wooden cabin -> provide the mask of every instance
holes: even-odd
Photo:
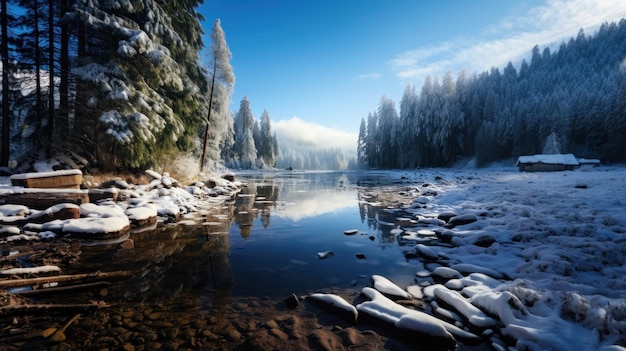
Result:
[[[527,171],[531,172],[538,171],[555,171],[572,170],[580,166],[579,162],[573,154],[536,154],[538,155],[526,156],[520,156],[516,163],[520,171]]]

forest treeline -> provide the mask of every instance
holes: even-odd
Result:
[[[2,68],[2,130],[0,164],[4,166],[27,155],[43,150],[49,153],[70,152],[88,160],[90,167],[106,170],[140,170],[169,163],[173,158],[181,156],[201,160],[203,164],[225,163],[255,167],[275,164],[278,149],[276,137],[272,134],[268,115],[248,125],[248,116],[237,117],[229,109],[235,78],[230,62],[231,56],[219,19],[211,29],[211,47],[205,48],[203,41],[203,17],[197,10],[203,0],[158,1],[94,0],[0,0],[1,10],[0,20]],[[257,145],[247,143],[252,137]],[[206,48],[206,58],[200,55]]]
[[[377,111],[371,113],[361,121],[357,149],[359,166],[366,168],[402,168],[450,166],[460,159],[474,159],[479,167],[494,161],[514,157],[541,153],[548,142],[551,149],[574,154],[578,157],[597,158],[605,162],[626,161],[626,19],[616,23],[604,23],[595,35],[587,36],[581,29],[576,37],[564,42],[553,53],[548,46],[542,50],[537,46],[532,48],[530,62],[524,59],[517,70],[511,62],[502,70],[496,68],[480,73],[468,74],[462,70],[455,79],[450,71],[440,79],[427,77],[418,94],[414,86],[406,86],[397,111],[394,101],[386,97],[381,98]]]

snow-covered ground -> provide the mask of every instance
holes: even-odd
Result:
[[[428,224],[428,230],[420,232],[416,226],[399,226],[404,231],[397,234],[417,244],[406,253],[425,262],[426,271],[416,272],[417,285],[406,288],[423,296],[433,314],[473,333],[487,338],[494,349],[539,350],[626,350],[626,343],[626,167],[604,166],[561,172],[531,173],[519,172],[512,167],[480,170],[435,170],[412,173],[416,179],[436,178],[427,188],[431,193],[415,198],[415,203],[402,209],[402,216],[410,214],[417,226]],[[446,212],[475,221],[448,229],[436,225],[438,221],[428,220]],[[391,310],[389,306],[380,304],[380,311]],[[436,232],[438,239],[434,241],[431,230]],[[398,321],[386,314],[392,324]]]
[[[243,183],[237,180],[230,181],[218,176],[207,176],[206,180],[211,186],[199,181],[191,185],[183,185],[166,173],[162,174],[149,170],[145,172],[153,179],[150,183],[141,185],[130,184],[120,179],[111,180],[106,191],[113,198],[114,193],[117,200],[107,199],[93,203],[83,203],[79,205],[68,203],[63,203],[39,210],[16,204],[0,204],[0,243],[29,240],[50,240],[60,236],[73,236],[85,239],[92,237],[99,239],[112,235],[120,237],[127,233],[132,225],[148,221],[172,222],[199,211],[208,206],[214,206],[221,203],[239,191]],[[48,177],[65,174],[69,171],[47,171],[25,174],[20,174],[0,179],[0,197],[22,193],[75,193],[88,194],[90,190],[68,189],[51,189],[27,188],[12,185],[11,179],[22,179],[26,177]],[[46,222],[38,219],[47,215],[53,220]],[[57,215],[62,212],[72,212],[76,214],[71,216]],[[57,219],[64,216],[68,219]]]

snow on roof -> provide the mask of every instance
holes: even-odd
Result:
[[[555,164],[565,165],[578,166],[579,162],[578,161],[573,154],[538,154],[531,156],[519,156],[516,165],[523,164],[532,163]]]

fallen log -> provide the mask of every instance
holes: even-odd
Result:
[[[96,288],[105,287],[111,285],[111,283],[107,281],[97,282],[80,284],[65,286],[61,286],[46,288],[15,292],[14,294],[26,297],[37,295],[55,294],[58,293],[79,290]]]
[[[60,190],[46,189],[48,190],[34,191],[25,190],[21,192],[16,192],[3,195],[4,199],[4,203],[9,204],[23,205],[33,209],[44,210],[55,205],[64,203],[68,203],[80,206],[81,204],[89,202],[89,196],[87,192],[88,191],[68,189],[64,191]]]
[[[87,280],[102,280],[112,278],[120,278],[127,277],[132,274],[128,271],[117,271],[113,272],[99,272],[82,274],[68,275],[61,275],[55,276],[7,280],[0,280],[0,289],[4,289],[16,287],[21,287],[25,286],[47,284],[57,282]]]
[[[0,307],[0,317],[29,314],[59,312],[66,313],[71,311],[74,312],[92,312],[102,308],[106,308],[111,307],[111,305],[102,303],[93,303],[89,304],[35,304],[13,305]]]

